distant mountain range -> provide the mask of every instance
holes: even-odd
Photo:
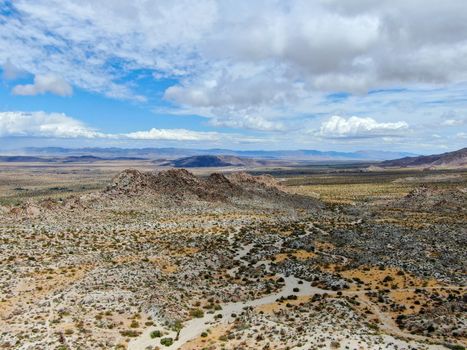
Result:
[[[141,148],[137,149],[129,148],[71,148],[51,147],[37,148],[33,147],[7,152],[11,156],[61,157],[81,156],[107,158],[115,159],[123,157],[127,158],[162,159],[170,160],[187,157],[208,155],[215,156],[231,156],[261,159],[319,161],[378,161],[411,156],[416,156],[416,154],[405,152],[379,151],[367,151],[345,152],[329,151],[307,150],[281,150],[263,151],[259,150],[245,151],[222,149],[194,149],[172,148]]]
[[[418,167],[427,168],[448,167],[454,168],[463,167],[467,167],[467,147],[459,150],[451,152],[448,152],[441,154],[425,156],[407,157],[399,159],[384,161],[378,164],[378,166],[387,167]]]
[[[334,151],[301,150],[245,151],[218,149],[203,150],[199,149],[167,148],[145,148],[137,149],[115,148],[80,148],[76,149],[68,148],[46,147],[44,148],[28,148],[15,151],[8,151],[9,155],[0,156],[0,162],[31,162],[54,163],[88,163],[104,161],[146,160],[158,165],[182,168],[205,167],[241,166],[245,167],[266,166],[277,166],[285,164],[299,164],[307,162],[378,162],[377,167],[419,167],[423,168],[448,167],[467,167],[467,148],[436,155],[418,156],[407,152],[373,151],[340,152]]]
[[[0,156],[0,162],[30,162],[53,163],[87,163],[101,161],[131,160],[143,160],[146,158],[128,157],[121,157],[107,158],[92,156],[91,155],[75,156],[60,157],[56,156],[54,157],[24,156],[19,155],[15,156]]]

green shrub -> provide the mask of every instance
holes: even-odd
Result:
[[[159,338],[163,335],[162,334],[160,330],[155,330],[156,331],[152,331],[150,334],[150,337],[153,338]]]
[[[171,346],[173,343],[173,339],[169,337],[165,337],[167,338],[162,338],[160,341],[161,344],[165,346]]]
[[[198,308],[197,309],[193,309],[190,311],[190,315],[193,317],[197,318],[201,318],[204,317],[204,311]]]
[[[120,333],[122,336],[131,337],[136,337],[140,335],[140,332],[133,330],[122,330],[124,331],[120,331]]]
[[[446,347],[452,350],[465,350],[465,347],[461,345],[454,344],[450,345],[452,344],[446,344]]]

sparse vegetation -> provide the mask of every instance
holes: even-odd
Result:
[[[177,195],[173,196],[153,190],[121,191],[118,187],[93,194],[89,186],[79,189],[73,185],[75,174],[65,181],[54,175],[39,185],[40,179],[12,184],[11,174],[0,174],[0,187],[7,188],[4,200],[22,203],[19,207],[1,207],[3,215],[0,220],[1,305],[0,344],[8,342],[23,345],[29,341],[25,334],[42,346],[52,330],[54,348],[72,343],[75,348],[91,348],[98,343],[104,347],[137,349],[138,342],[150,342],[154,348],[185,341],[190,322],[203,325],[193,339],[194,348],[213,346],[271,349],[280,346],[355,348],[357,343],[370,348],[408,347],[406,339],[415,341],[409,345],[417,348],[419,339],[454,344],[461,341],[463,290],[465,252],[462,248],[463,193],[456,190],[466,182],[440,182],[438,174],[436,186],[420,185],[415,181],[394,181],[406,175],[402,172],[346,173],[329,173],[281,174],[287,187],[266,189],[248,175],[237,175],[237,182],[227,182],[228,177],[215,176],[208,181],[229,185],[228,192],[221,192],[222,186],[206,188],[185,173],[176,182]],[[326,202],[287,195],[282,190],[313,195]],[[50,201],[33,190],[35,186],[49,190]],[[100,182],[104,175],[91,174],[84,182]],[[184,191],[185,186],[197,186],[196,190]],[[73,190],[75,198],[61,192]],[[158,328],[148,335],[147,327]],[[267,193],[258,195],[258,188]],[[241,192],[236,186],[246,186]]]

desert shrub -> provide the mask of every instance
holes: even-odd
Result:
[[[190,312],[190,314],[191,316],[196,318],[200,318],[204,317],[204,311],[198,308],[194,309],[193,308]]]
[[[340,348],[340,343],[337,341],[332,341],[330,345],[331,345],[331,348],[335,348],[336,349]]]
[[[173,343],[173,338],[167,337],[166,338],[162,338],[160,341],[161,345],[167,346],[171,346]]]
[[[385,282],[390,282],[394,280],[393,277],[392,277],[388,275],[389,276],[386,276],[383,280],[383,282],[387,283]]]
[[[162,336],[162,334],[160,330],[154,330],[156,331],[152,331],[150,334],[150,337],[153,338],[158,338]]]
[[[465,347],[464,346],[455,344],[456,345],[447,344],[446,347],[452,350],[465,350]]]
[[[122,330],[124,331],[120,331],[120,333],[122,336],[129,337],[136,337],[140,335],[140,332],[133,330]]]

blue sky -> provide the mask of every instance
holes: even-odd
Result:
[[[467,138],[467,4],[462,0],[438,1],[313,1],[225,1],[219,0],[181,1],[134,1],[104,2],[77,0],[0,0],[0,150],[28,146],[88,146],[232,148],[240,149],[401,150],[420,153],[437,153],[465,147]]]

